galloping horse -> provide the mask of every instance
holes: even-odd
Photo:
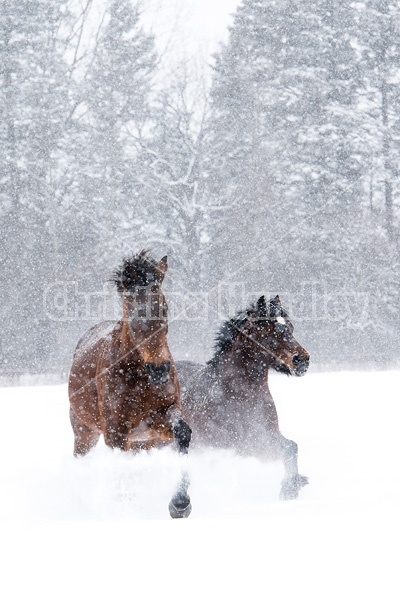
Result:
[[[167,304],[161,288],[167,269],[167,256],[157,263],[145,250],[136,255],[123,261],[122,265],[114,274],[113,280],[122,298],[123,318],[116,322],[101,322],[86,332],[77,345],[69,379],[70,418],[74,436],[74,456],[84,455],[97,444],[99,438],[102,433],[107,446],[125,451],[153,448],[175,440],[180,454],[187,455],[192,430],[183,419],[180,400],[180,389],[175,367],[167,342]],[[189,481],[186,471],[182,469],[181,480],[169,506],[170,513],[173,518],[188,517],[192,509],[188,492]]]
[[[294,441],[287,439],[280,433],[276,408],[268,384],[268,371],[270,367],[289,375],[301,376],[306,373],[309,363],[309,353],[293,338],[293,326],[278,296],[267,302],[263,295],[255,304],[224,323],[217,337],[215,355],[204,367],[185,361],[176,361],[182,387],[182,403],[188,422],[193,428],[193,442],[222,448],[232,448],[244,455],[256,455],[267,458],[280,458],[284,462],[285,476],[281,486],[280,498],[286,500],[296,498],[301,488],[308,483],[307,477],[299,475],[297,462],[298,448]]]

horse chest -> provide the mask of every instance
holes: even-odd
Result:
[[[193,421],[194,437],[203,442],[225,448],[234,448],[245,453],[259,451],[267,445],[269,439],[277,427],[276,412],[275,406],[271,397],[263,387],[243,385],[237,380],[233,386],[232,381],[226,382],[216,380],[203,397],[203,401],[197,404],[198,409]]]
[[[152,425],[157,414],[162,413],[173,403],[173,399],[167,388],[156,391],[150,387],[146,380],[137,378],[126,377],[124,372],[114,372],[104,379],[102,387],[100,406],[103,419],[114,427],[134,431],[140,434],[140,439],[150,439],[145,433]]]

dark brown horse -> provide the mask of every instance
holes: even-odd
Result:
[[[187,454],[192,431],[182,417],[179,382],[173,360],[167,342],[167,305],[161,286],[167,270],[167,256],[157,263],[145,250],[125,261],[112,278],[122,298],[123,316],[120,321],[99,323],[86,332],[77,345],[69,378],[70,417],[75,439],[74,455],[84,455],[95,446],[102,433],[107,446],[125,451],[153,448],[175,440],[181,456]],[[190,514],[191,508],[188,492],[189,480],[186,472],[182,467],[182,478],[169,507],[172,518],[186,517]]]
[[[176,363],[183,390],[182,402],[188,422],[193,428],[193,442],[220,448],[232,448],[244,455],[256,455],[267,458],[280,458],[284,462],[285,474],[279,498],[287,500],[296,498],[302,486],[308,483],[307,478],[298,473],[297,458],[298,448],[296,443],[286,438],[280,433],[276,408],[268,384],[268,372],[269,368],[291,375],[301,376],[306,373],[309,363],[309,353],[293,338],[293,326],[277,295],[267,303],[263,295],[256,304],[224,323],[217,338],[215,355],[204,367],[183,361]]]

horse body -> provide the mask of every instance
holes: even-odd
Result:
[[[269,390],[267,374],[259,381],[249,383],[243,376],[242,369],[231,365],[218,365],[208,364],[199,371],[183,398],[184,407],[188,422],[193,424],[193,433],[192,444],[197,445],[205,445],[220,448],[233,448],[242,456],[258,455],[267,458],[277,458],[274,450],[274,442],[279,433],[278,415],[272,396]]]
[[[133,342],[132,349],[126,349],[121,342],[121,333],[125,324],[119,320],[111,328],[109,322],[101,323],[90,329],[78,345],[74,359],[74,367],[70,374],[69,391],[71,402],[71,412],[76,423],[75,454],[85,453],[86,447],[82,425],[93,431],[92,442],[96,441],[103,432],[106,445],[124,450],[160,445],[173,441],[172,420],[167,418],[174,408],[181,411],[179,387],[175,366],[170,367],[168,383],[156,387],[151,385],[145,363]],[[167,347],[163,352],[163,356],[172,364],[172,358]]]
[[[73,415],[87,428],[100,435],[102,431],[99,408],[98,395],[98,357],[100,356],[107,337],[116,323],[102,322],[89,329],[79,341],[74,354],[73,363],[69,378],[69,389],[70,407],[71,415]],[[84,454],[84,448],[79,448],[79,441],[75,437],[75,445],[74,454]]]
[[[291,499],[297,497],[300,488],[308,482],[306,477],[299,475],[297,465],[297,444],[280,433],[277,411],[268,384],[268,371],[271,367],[286,373],[301,376],[308,369],[309,355],[293,337],[293,327],[277,296],[267,305],[263,296],[257,304],[224,324],[218,337],[216,355],[203,367],[177,362],[178,371],[183,383],[182,403],[189,423],[194,429],[193,444],[223,448],[232,448],[242,455],[255,455],[265,458],[282,459],[285,467],[285,478],[282,483],[281,499]],[[192,378],[186,377],[191,372]]]
[[[131,259],[124,261],[123,268],[116,273],[116,284],[122,296],[123,318],[115,323],[105,322],[93,326],[79,341],[75,353],[69,379],[70,418],[74,436],[74,455],[83,455],[96,445],[102,433],[106,445],[126,451],[151,448],[175,441],[181,454],[187,454],[191,434],[191,430],[183,419],[180,400],[180,389],[175,367],[167,342],[167,305],[160,287],[167,268],[166,257],[157,264],[143,252]],[[170,505],[170,512],[173,517],[186,517],[190,512],[190,500],[187,492],[189,481],[184,471],[178,489]]]

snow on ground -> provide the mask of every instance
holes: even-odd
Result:
[[[73,460],[66,386],[0,388],[1,425],[1,559],[0,596],[6,600],[19,599],[158,598],[225,599],[246,598],[279,600],[293,597],[322,600],[331,599],[399,598],[398,556],[400,493],[399,454],[398,445],[400,372],[384,372],[311,374],[301,379],[273,376],[271,386],[279,411],[282,433],[298,442],[300,471],[310,477],[310,483],[294,502],[278,502],[282,468],[279,463],[264,464],[256,458],[243,459],[230,452],[206,450],[193,452],[190,458],[192,514],[188,520],[170,520],[167,507],[178,473],[177,459],[171,449],[131,457],[108,449],[102,443],[85,459]]]

